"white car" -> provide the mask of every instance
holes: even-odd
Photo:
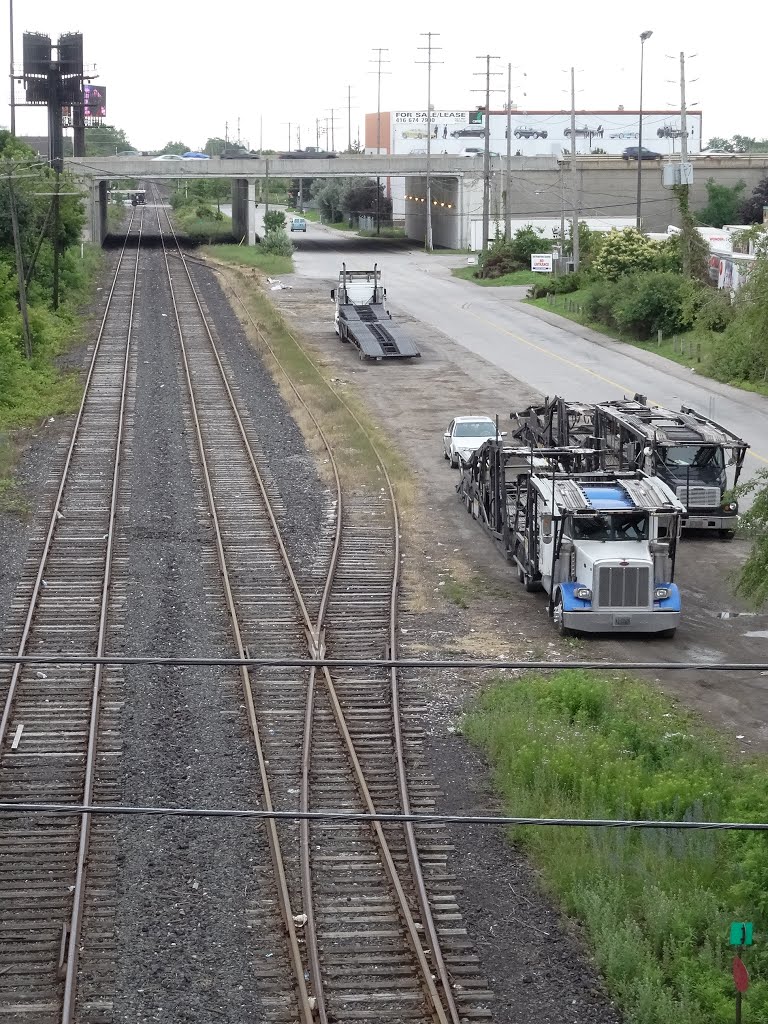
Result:
[[[180,155],[176,154],[161,154],[161,155],[154,157],[152,161],[180,161],[186,159]]]
[[[496,436],[496,422],[488,416],[460,416],[452,420],[443,436],[444,457],[449,460],[452,467],[462,468],[463,463],[469,460],[474,451],[485,441]],[[506,432],[500,432],[500,436],[505,436]]]

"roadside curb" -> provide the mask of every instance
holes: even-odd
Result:
[[[759,394],[739,389],[686,369],[679,364],[664,357],[609,338],[590,328],[517,299],[515,304],[518,309],[528,315],[541,320],[555,327],[630,358],[638,362],[686,382],[693,380],[700,386],[718,395],[750,407],[756,411],[765,414],[768,410],[768,397]]]

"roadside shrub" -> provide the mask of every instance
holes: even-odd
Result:
[[[627,227],[620,231],[614,230],[605,235],[599,252],[594,259],[592,265],[596,275],[607,280],[616,280],[623,275],[656,268],[658,256],[658,245],[634,228]]]
[[[269,210],[264,216],[265,233],[267,234],[271,232],[278,231],[285,228],[286,222],[286,217],[284,212],[277,210]]]
[[[284,230],[273,230],[267,232],[260,243],[260,248],[262,252],[274,255],[289,257],[293,254],[294,248],[288,235]]]
[[[661,330],[667,336],[687,329],[693,324],[686,305],[692,287],[697,287],[677,274],[666,272],[649,272],[627,276],[621,283],[613,297],[612,316],[617,327],[634,335],[639,339],[647,339]]]
[[[583,305],[585,315],[589,320],[609,326],[613,326],[612,308],[616,288],[615,283],[605,280],[595,281],[588,291],[585,297]]]
[[[689,299],[686,304],[686,315],[693,323],[695,328],[719,333],[725,330],[735,317],[735,307],[727,290],[704,286],[692,291]]]
[[[749,277],[737,294],[734,305],[733,318],[722,333],[714,335],[708,371],[718,379],[727,382],[745,382],[764,383],[768,370],[768,257],[760,256],[755,262]]]
[[[543,280],[532,285],[528,292],[528,298],[542,298],[549,294],[566,294],[579,290],[584,285],[584,276],[579,272],[557,276],[547,275]]]
[[[513,238],[508,241],[501,237],[497,238],[488,249],[480,254],[477,276],[483,278],[497,278],[517,270],[530,268],[530,258],[533,253],[552,251],[552,240],[544,238],[542,232],[529,225],[517,230]]]

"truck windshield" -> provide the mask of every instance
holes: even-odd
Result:
[[[666,465],[671,466],[684,467],[689,466],[714,468],[719,470],[724,468],[724,454],[721,448],[714,446],[707,446],[697,447],[692,445],[672,446],[662,448],[662,457]]]
[[[645,513],[639,512],[630,513],[607,513],[592,515],[574,516],[572,522],[572,539],[608,541],[635,540],[640,541],[648,539],[648,519]]]
[[[495,436],[495,425],[492,421],[484,420],[457,422],[454,429],[454,436],[459,437],[488,437]]]

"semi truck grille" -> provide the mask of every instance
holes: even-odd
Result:
[[[721,494],[719,488],[699,485],[691,485],[690,487],[682,486],[677,487],[676,494],[679,500],[688,507],[701,508],[715,508],[720,506],[721,502]]]
[[[603,566],[598,568],[598,606],[627,608],[634,607],[648,607],[650,603],[650,568],[646,566]]]

